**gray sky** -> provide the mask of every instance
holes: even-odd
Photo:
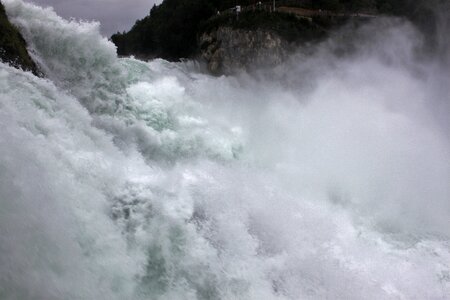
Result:
[[[101,29],[103,34],[109,37],[113,33],[130,29],[136,20],[145,17],[149,12],[154,3],[159,4],[163,0],[26,0],[42,6],[52,6],[59,15],[65,18],[73,17],[78,19],[89,20],[97,20],[101,22]]]

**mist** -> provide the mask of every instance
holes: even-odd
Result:
[[[3,0],[10,19],[21,30],[35,59],[46,73],[45,80],[0,63],[0,125],[4,128],[0,136],[0,295],[6,299],[408,299],[446,299],[450,293],[450,179],[449,98],[448,37],[439,30],[448,27],[447,14],[439,18],[436,42],[431,52],[426,34],[408,21],[396,18],[378,18],[357,27],[348,26],[319,44],[302,47],[283,64],[271,69],[261,68],[248,73],[217,77],[206,74],[197,62],[171,63],[157,59],[146,63],[132,58],[117,58],[114,45],[102,37],[96,24],[63,20],[53,12],[15,0]]]

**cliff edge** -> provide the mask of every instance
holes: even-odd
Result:
[[[252,66],[272,66],[281,63],[285,58],[289,48],[289,43],[274,32],[260,29],[256,30],[234,29],[230,27],[221,27],[210,32],[201,34],[199,40],[201,51],[201,57],[207,62],[208,68],[213,74],[229,74],[236,70],[245,69],[251,69]]]
[[[349,19],[345,17],[313,17],[309,18],[299,17],[292,14],[262,11],[249,11],[241,13],[238,17],[234,14],[219,15],[208,20],[202,27],[198,40],[198,47],[202,60],[206,61],[209,70],[214,74],[229,74],[241,70],[250,70],[254,68],[275,66],[283,62],[285,58],[301,44],[318,42],[327,36],[328,32],[343,25]]]
[[[379,16],[394,16],[408,19],[424,34],[431,49],[434,48],[437,30],[436,13],[433,9],[440,0],[348,0],[318,1],[302,0],[258,1],[242,0],[236,1],[214,0],[163,0],[160,5],[155,5],[147,16],[139,21],[127,32],[119,32],[111,36],[111,40],[117,47],[118,54],[122,56],[133,56],[145,60],[159,57],[171,61],[178,61],[185,58],[194,59],[200,58],[207,63],[209,70],[216,75],[231,73],[236,70],[248,70],[255,67],[276,65],[283,61],[293,49],[323,40],[332,32],[346,24],[353,25],[363,24]]]

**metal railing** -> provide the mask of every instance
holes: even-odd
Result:
[[[314,8],[312,3],[315,1],[309,0],[277,0],[275,1],[271,0],[263,2],[261,1],[248,1],[243,0],[239,1],[227,1],[230,2],[238,3],[227,9],[220,11],[220,13],[233,13],[238,14],[239,12],[254,11],[266,11],[271,12],[275,11],[279,8],[278,12],[294,14],[299,16],[308,17],[320,16],[337,17],[375,17],[376,15],[372,12],[363,12],[333,11],[323,10]]]

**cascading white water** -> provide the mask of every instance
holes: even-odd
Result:
[[[48,78],[42,79],[0,63],[0,299],[450,299],[450,138],[442,110],[435,112],[436,104],[449,102],[448,66],[433,58],[418,60],[415,53],[421,37],[406,21],[379,19],[361,28],[353,54],[340,57],[332,54],[338,39],[332,39],[317,47],[314,56],[299,53],[273,71],[217,78],[199,73],[191,63],[176,64],[158,60],[147,63],[128,58],[117,59],[113,45],[100,36],[97,24],[70,22],[57,17],[51,9],[44,9],[16,0],[2,0],[10,18],[20,29]]]

